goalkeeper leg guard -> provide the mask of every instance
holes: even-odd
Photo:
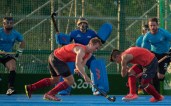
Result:
[[[98,85],[98,88],[105,92],[108,92],[109,90],[109,86],[107,72],[105,62],[103,59],[95,59],[97,60],[92,60],[90,67],[91,71],[91,78],[93,82],[97,87]],[[92,91],[95,92],[96,92],[96,90],[93,86],[92,88]],[[99,93],[95,93],[93,94],[97,94]]]

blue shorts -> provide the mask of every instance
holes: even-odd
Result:
[[[150,64],[144,67],[143,66],[143,71],[142,78],[145,79],[154,78],[157,72],[158,68],[158,61],[156,57],[155,57]]]

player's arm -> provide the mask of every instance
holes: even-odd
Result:
[[[17,58],[21,56],[23,52],[25,45],[25,41],[24,40],[20,42],[19,47],[17,50],[17,52],[15,56]]]
[[[129,62],[129,61],[133,59],[133,56],[130,54],[126,54],[121,57],[122,58],[121,65],[121,76],[124,77],[127,75],[128,71],[128,69],[129,69],[127,65]]]
[[[164,37],[165,36],[167,40],[171,41],[171,33],[166,30],[165,31]]]
[[[86,82],[90,83],[91,81],[87,74],[86,74],[84,70],[84,66],[83,61],[84,63],[83,57],[85,56],[85,52],[81,47],[77,46],[72,50],[78,55],[76,55],[76,59],[75,64],[76,68],[82,76]]]
[[[25,43],[23,35],[22,35],[18,32],[16,32],[16,36],[17,38],[16,39],[19,43],[19,47],[20,49],[24,49],[25,45]]]
[[[19,48],[24,49],[25,47],[25,41],[21,41],[23,42],[20,42]]]
[[[90,58],[92,55],[92,53],[90,53],[87,58],[83,59],[82,65],[85,66],[87,62]],[[75,68],[74,70],[75,74],[76,72],[79,76],[80,74],[77,68]],[[84,69],[85,71],[85,68]]]
[[[17,31],[17,36],[16,40],[19,42],[19,46],[16,52],[17,52],[15,57],[17,57],[17,58],[21,56],[25,47],[25,42],[23,36],[18,32]]]
[[[88,60],[91,58],[92,54],[93,53],[90,53],[87,58],[86,57],[83,61],[83,65],[85,66]]]
[[[141,37],[141,36],[137,38],[136,43],[135,43],[137,47],[141,47],[141,39],[142,41]]]

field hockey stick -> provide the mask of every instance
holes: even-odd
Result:
[[[4,55],[8,54],[15,55],[17,53],[15,52],[0,52],[0,54],[6,54]]]
[[[167,55],[163,57],[157,62],[160,63],[167,58],[171,56]]]
[[[166,58],[171,57],[168,55],[171,53],[167,53],[169,54],[167,55],[163,57],[159,60],[158,59],[158,63],[160,63],[166,59]],[[143,73],[142,72],[140,73],[135,77],[137,78],[141,77]]]
[[[115,102],[116,98],[115,96],[109,97],[111,96],[107,95],[108,94],[104,92],[98,88],[95,84],[91,83],[90,83],[95,89],[101,93],[101,95],[108,99],[109,101],[114,102]]]
[[[56,39],[57,44],[63,45],[62,46],[70,43],[70,36],[66,34],[62,33],[60,33],[56,23],[55,17],[57,14],[56,13],[52,13],[51,16],[54,27],[56,31],[55,37]]]
[[[53,24],[57,34],[59,34],[59,32],[56,22],[55,17],[57,14],[56,13],[52,13],[51,16]]]
[[[115,96],[111,97],[107,95],[108,94],[99,89],[96,85],[91,82],[91,84],[90,82],[91,86],[93,86],[96,90],[100,92],[100,94],[109,100],[109,101],[114,102],[115,102],[116,98]],[[75,71],[73,72],[76,72],[77,75],[82,77],[83,78],[82,74],[78,71],[73,70]]]

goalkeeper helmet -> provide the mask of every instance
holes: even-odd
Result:
[[[80,31],[82,32],[86,32],[86,31],[88,27],[88,22],[86,18],[80,17],[77,22],[77,26]]]
[[[78,27],[80,23],[86,23],[88,26],[88,22],[86,18],[80,17],[77,22],[77,25]]]

